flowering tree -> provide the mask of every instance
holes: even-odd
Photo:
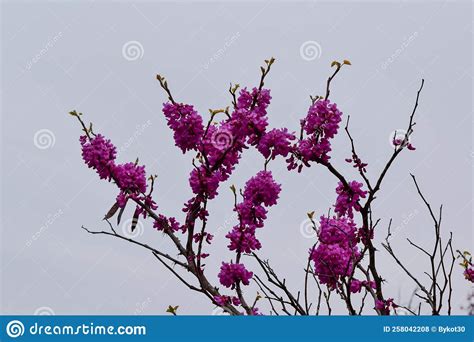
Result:
[[[193,154],[189,183],[194,195],[184,204],[182,220],[162,214],[152,196],[156,175],[147,176],[144,165],[139,165],[138,161],[121,164],[116,160],[116,149],[111,141],[93,131],[92,124],[86,127],[81,114],[75,111],[69,112],[81,123],[83,134],[80,138],[83,158],[88,167],[94,169],[102,179],[115,183],[119,191],[114,204],[104,217],[111,230],[95,231],[82,227],[89,233],[107,235],[124,240],[147,249],[179,280],[191,290],[206,296],[212,303],[232,315],[261,315],[257,302],[266,299],[269,314],[306,315],[319,314],[323,306],[331,314],[331,295],[336,295],[343,301],[350,315],[362,314],[367,299],[377,314],[388,315],[402,309],[411,314],[420,314],[422,304],[427,304],[432,314],[451,313],[452,284],[451,280],[455,256],[452,245],[452,235],[445,241],[441,232],[442,205],[437,215],[422,193],[416,179],[412,174],[415,187],[433,221],[435,242],[429,249],[409,240],[410,244],[428,258],[431,268],[425,275],[429,278],[426,284],[405,266],[390,243],[390,222],[383,247],[413,281],[417,289],[412,296],[421,299],[419,307],[402,306],[384,292],[384,279],[375,260],[378,252],[373,239],[381,219],[373,220],[373,204],[390,168],[402,152],[416,150],[409,141],[415,126],[414,119],[424,82],[421,83],[406,131],[393,137],[393,149],[378,177],[372,180],[366,174],[367,163],[360,158],[349,130],[349,115],[346,120],[344,130],[348,138],[351,154],[347,160],[358,172],[361,181],[347,179],[331,162],[331,141],[340,130],[343,114],[329,98],[331,82],[343,67],[351,65],[347,60],[331,63],[335,71],[329,76],[324,96],[313,96],[306,116],[301,119],[298,134],[286,128],[270,128],[267,119],[267,111],[271,98],[269,89],[264,88],[266,78],[275,60],[271,57],[262,68],[259,86],[249,89],[230,84],[229,92],[233,103],[230,108],[211,110],[208,122],[190,105],[178,102],[173,96],[166,79],[158,74],[157,79],[169,99],[163,106],[163,113],[174,136],[175,145],[185,154]],[[270,208],[277,205],[281,187],[273,177],[269,165],[275,158],[285,158],[290,172],[294,170],[299,173],[314,165],[321,167],[336,177],[334,208],[317,219],[312,211],[307,215],[318,237],[308,251],[307,265],[303,273],[304,289],[295,292],[290,289],[287,283],[258,252],[262,245],[257,232],[263,228]],[[240,191],[233,184],[230,188],[234,195],[234,210],[237,215],[236,223],[226,236],[229,250],[236,255],[230,260],[223,260],[216,280],[207,278],[205,260],[209,255],[205,247],[213,242],[213,235],[208,232],[208,203],[216,198],[221,184],[230,178],[245,150],[254,147],[263,155],[262,170],[248,180]],[[132,232],[140,219],[152,221],[154,229],[161,232],[172,241],[176,249],[175,256],[165,253],[147,244],[117,233],[110,219],[116,215],[118,225],[127,206],[134,206],[134,213],[131,228]],[[470,255],[458,252],[463,259],[466,278],[472,282],[474,274]],[[259,292],[250,297],[244,288],[252,282],[258,286]],[[258,269],[248,269],[246,260],[255,259]],[[176,314],[176,307],[169,307],[168,312]],[[186,274],[191,275],[194,281],[188,281]],[[311,287],[318,290],[311,295]]]

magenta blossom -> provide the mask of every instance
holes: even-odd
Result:
[[[334,289],[338,286],[340,278],[348,276],[352,273],[354,263],[359,256],[359,253],[355,247],[351,248],[345,248],[337,244],[320,244],[311,254],[311,259],[314,261],[315,271],[321,283],[327,285],[329,289]]]
[[[292,147],[293,151],[292,155],[287,160],[288,166],[288,170],[298,169],[298,173],[302,171],[303,166],[309,167],[311,162],[327,162],[330,158],[329,153],[331,150],[331,145],[330,140],[337,134],[342,116],[342,112],[337,109],[337,105],[327,100],[318,100],[311,105],[305,119],[301,120],[302,133],[307,133],[307,138],[302,138]]]
[[[186,232],[186,228],[184,225],[180,225],[176,218],[172,217],[167,218],[167,217],[159,213],[158,218],[158,219],[154,221],[153,226],[153,227],[159,231],[163,231],[165,228],[169,228],[170,230],[175,232],[180,230],[184,233]]]
[[[315,134],[319,135],[321,138],[332,139],[337,133],[341,119],[342,113],[337,109],[337,105],[327,100],[318,100],[310,107],[303,126],[304,130],[308,135]]]
[[[247,270],[243,264],[239,264],[229,263],[222,262],[222,266],[218,275],[220,283],[226,287],[230,287],[234,289],[237,283],[240,282],[245,285],[249,285],[249,281],[252,277],[253,273]]]
[[[134,163],[130,162],[128,163],[114,166],[113,170],[113,174],[118,186],[122,191],[134,193],[144,193],[147,187],[146,180],[145,166],[139,166]]]
[[[266,206],[271,206],[276,204],[281,190],[281,186],[274,181],[272,175],[271,171],[259,171],[257,175],[251,178],[246,184],[244,192],[244,197],[245,201],[248,201],[255,205],[261,205],[262,203]]]
[[[329,218],[324,216],[320,216],[320,225],[318,237],[320,242],[326,244],[339,244],[345,246],[350,245],[354,245],[356,242],[356,226],[352,219],[344,217],[336,218],[337,217]]]
[[[470,267],[472,268],[466,268],[465,272],[464,270],[464,275],[467,280],[474,283],[474,268]]]
[[[274,129],[264,134],[258,145],[258,149],[261,154],[266,158],[276,159],[274,158],[279,155],[285,157],[287,156],[291,149],[291,141],[296,139],[293,133],[289,133],[285,127],[284,129]]]
[[[326,284],[331,289],[336,288],[339,284],[340,278],[352,275],[354,265],[359,257],[360,253],[356,244],[356,227],[352,219],[343,217],[330,219],[323,216],[320,218],[319,239],[320,243],[316,249],[310,251],[310,258],[314,261],[315,271],[321,283]]]
[[[346,188],[342,182],[339,182],[336,191],[338,195],[335,206],[335,211],[339,216],[343,216],[347,214],[351,218],[353,218],[353,209],[360,212],[361,206],[360,208],[359,200],[366,197],[367,191],[362,190],[363,184],[356,181],[348,182],[348,188]]]
[[[234,250],[239,253],[245,252],[246,253],[250,253],[254,250],[257,250],[261,248],[261,244],[259,240],[255,236],[255,226],[250,226],[244,227],[236,226],[225,236],[230,240],[230,244],[228,246],[229,250],[234,251]]]
[[[196,150],[204,132],[203,122],[202,118],[194,109],[192,105],[183,104],[165,103],[163,106],[163,112],[167,120],[169,126],[174,132],[174,138],[176,146],[180,148],[184,153],[190,150]]]
[[[246,183],[243,195],[244,201],[238,204],[235,209],[239,216],[240,224],[233,227],[232,231],[225,236],[231,241],[228,247],[231,251],[235,250],[238,254],[244,252],[249,253],[254,250],[261,249],[261,242],[255,237],[256,228],[263,228],[263,222],[266,218],[267,211],[264,207],[272,206],[276,204],[282,187],[274,181],[271,172],[267,171],[260,171]]]
[[[363,287],[375,289],[377,287],[376,286],[375,282],[371,281],[361,281],[353,278],[350,284],[350,291],[353,293],[360,293]]]
[[[222,176],[220,172],[215,172],[209,173],[202,165],[200,168],[192,170],[190,175],[189,182],[192,189],[195,194],[205,194],[210,199],[214,198],[218,194],[217,189],[218,191],[219,184],[222,179]]]
[[[381,311],[382,314],[388,315],[390,312],[390,308],[396,309],[398,306],[399,305],[395,304],[393,298],[390,298],[386,300],[376,300],[376,303],[375,308],[380,311]]]
[[[116,148],[110,141],[100,134],[88,140],[86,136],[80,136],[80,142],[82,146],[82,155],[83,159],[89,168],[95,169],[101,179],[110,179],[112,175],[112,170],[116,156]]]
[[[238,297],[232,296],[220,295],[222,296],[214,296],[214,300],[218,306],[233,305],[237,306],[240,305],[240,301]]]
[[[235,125],[234,128],[238,128],[239,134],[243,134],[248,137],[248,143],[251,145],[256,145],[264,134],[268,123],[266,115],[267,113],[266,109],[270,103],[271,98],[270,94],[270,90],[253,88],[251,93],[245,88],[240,91],[237,103],[237,109],[232,116],[232,120]]]

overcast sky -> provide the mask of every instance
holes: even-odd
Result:
[[[427,81],[421,97],[412,141],[417,151],[402,153],[389,173],[374,206],[374,216],[381,219],[377,234],[379,272],[387,279],[385,294],[404,304],[415,287],[378,244],[385,235],[389,219],[393,218],[393,244],[408,267],[426,281],[422,274],[429,263],[405,241],[407,236],[427,247],[432,243],[433,226],[408,174],[413,172],[434,208],[444,203],[443,234],[453,231],[455,248],[472,250],[472,182],[473,166],[472,141],[472,23],[470,2],[393,2],[382,4],[367,2],[196,2],[162,3],[132,2],[20,3],[11,1],[2,3],[2,122],[1,309],[4,314],[31,314],[36,311],[60,314],[164,314],[167,305],[180,305],[180,314],[211,314],[215,308],[204,298],[186,289],[146,251],[109,237],[91,236],[79,228],[107,229],[101,218],[113,203],[118,190],[100,179],[82,163],[79,144],[80,126],[67,112],[73,109],[83,112],[85,120],[94,122],[95,131],[108,136],[120,149],[119,161],[134,161],[138,156],[149,172],[158,174],[155,196],[161,212],[182,218],[181,207],[192,196],[187,181],[192,159],[175,147],[160,108],[166,98],[155,79],[156,72],[166,76],[176,99],[194,105],[204,117],[209,109],[229,106],[228,82],[256,86],[262,61],[272,56],[277,60],[266,83],[274,96],[269,111],[269,125],[296,130],[309,105],[309,94],[323,94],[332,60],[350,59],[352,65],[341,72],[333,83],[331,96],[345,115],[351,115],[351,130],[370,177],[376,178],[391,153],[390,136],[394,130],[406,127],[422,77]],[[315,239],[304,232],[306,213],[314,210],[319,217],[335,202],[336,178],[317,165],[300,174],[287,172],[282,160],[269,165],[283,189],[278,206],[271,208],[265,228],[258,232],[263,247],[259,255],[268,258],[293,289],[301,289],[308,250]],[[220,262],[232,259],[224,234],[237,222],[232,212],[231,183],[241,188],[247,179],[264,167],[262,157],[250,149],[245,154],[233,177],[221,187],[220,196],[210,204],[209,230],[216,235],[207,264],[208,277],[216,284]],[[346,135],[340,133],[333,143],[332,161],[350,178],[358,179],[352,168],[343,160],[351,155]],[[172,245],[146,221],[140,226],[138,239],[173,253]],[[456,265],[453,275],[455,289],[454,312],[461,313],[469,288],[462,275],[462,269]],[[252,299],[256,289],[252,286],[245,292]],[[336,312],[346,314],[342,306],[335,303]],[[132,215],[126,211],[124,222]],[[248,268],[258,270],[251,262]]]

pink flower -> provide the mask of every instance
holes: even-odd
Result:
[[[154,221],[153,226],[153,227],[159,231],[163,231],[165,227],[168,227],[172,231],[176,232],[180,230],[184,233],[186,232],[186,226],[182,225],[180,225],[176,218],[172,217],[167,218],[167,217],[159,213],[158,218],[158,219]]]
[[[264,134],[260,141],[258,145],[258,150],[265,158],[269,158],[271,156],[272,159],[279,155],[286,157],[291,149],[290,141],[295,139],[294,134],[288,132],[286,128],[282,129],[274,129]]]
[[[260,92],[257,88],[253,88],[251,93],[246,89],[248,88],[244,88],[239,92],[239,96],[237,102],[237,108],[249,110],[252,109],[251,106],[255,100],[255,107],[260,115],[266,114],[266,109],[270,103],[271,99],[270,90],[268,89],[261,89]]]
[[[350,158],[346,158],[345,161],[349,163],[353,163],[353,167],[358,169],[360,173],[361,172],[366,172],[367,163],[363,163],[361,159],[356,155],[354,155]]]
[[[347,214],[351,218],[353,218],[353,209],[360,212],[360,206],[359,202],[360,198],[365,198],[367,193],[366,191],[362,190],[363,184],[356,181],[348,182],[348,189],[344,186],[342,182],[339,182],[336,191],[338,195],[335,206],[335,211],[339,216],[343,216]]]
[[[327,100],[318,100],[310,107],[304,123],[304,129],[308,135],[317,133],[321,138],[332,139],[337,133],[341,119],[342,113],[337,109],[337,105]]]
[[[204,240],[207,242],[205,243],[211,244],[211,242],[214,236],[211,234],[207,232],[202,233],[204,234],[198,233],[194,234],[193,236],[193,240],[197,243]]]
[[[182,104],[165,103],[163,106],[163,112],[167,120],[169,126],[174,132],[174,138],[176,146],[180,148],[184,153],[190,150],[196,150],[204,132],[203,122],[202,118],[194,109],[192,105]]]
[[[86,136],[81,136],[80,140],[82,147],[82,156],[88,167],[96,170],[101,179],[110,179],[112,175],[111,173],[116,156],[116,148],[110,141],[100,134],[99,134],[88,141]]]
[[[287,159],[288,166],[288,170],[292,170],[298,168],[298,172],[301,172],[303,166],[310,166],[309,162],[314,161],[321,162],[326,162],[331,158],[328,154],[331,150],[330,140],[337,134],[342,115],[342,113],[337,109],[337,105],[327,100],[319,100],[310,106],[306,118],[301,121],[302,130],[307,134],[307,138],[301,139],[293,147],[293,153],[291,157]]]
[[[336,218],[337,217],[329,218],[324,216],[320,216],[320,225],[318,237],[320,242],[326,244],[338,244],[346,246],[347,244],[354,245],[356,242],[356,226],[352,219],[344,217]]]
[[[234,125],[234,133],[242,134],[248,137],[248,143],[252,145],[256,145],[265,132],[268,123],[266,115],[267,113],[266,109],[270,103],[271,98],[270,94],[270,90],[266,89],[259,90],[255,87],[250,94],[246,88],[245,88],[240,91],[240,93],[237,102],[237,109],[232,115],[231,119]]]
[[[125,207],[128,200],[128,196],[122,191],[120,191],[116,198],[116,202],[117,202],[120,208],[124,208]]]
[[[350,291],[353,293],[360,293],[363,287],[375,289],[377,287],[376,286],[375,282],[371,281],[362,281],[355,279],[354,278],[351,282],[350,287]]]
[[[464,275],[467,280],[474,283],[474,268],[470,267],[472,268],[466,268],[465,272],[464,270]]]
[[[134,193],[144,193],[147,187],[146,180],[145,166],[139,166],[134,163],[130,162],[129,163],[117,165],[113,167],[113,174],[118,186],[122,191]]]
[[[233,296],[230,296],[222,295],[220,296],[214,296],[214,299],[215,301],[218,306],[223,306],[232,304],[236,306],[240,305],[240,301],[237,297]]]
[[[255,227],[250,226],[246,227],[235,226],[232,231],[225,236],[230,240],[230,244],[228,246],[229,250],[234,251],[234,250],[239,253],[245,252],[246,253],[251,253],[251,251],[260,249],[261,245],[260,241],[255,237]]]
[[[393,298],[390,298],[386,300],[378,300],[377,298],[375,308],[378,310],[380,310],[382,314],[386,314],[386,315],[390,314],[390,308],[392,308],[394,309],[398,307],[398,305],[394,303],[394,302]]]
[[[190,175],[189,182],[192,189],[195,194],[206,194],[209,199],[213,199],[218,193],[217,191],[219,186],[220,181],[222,180],[221,173],[217,171],[210,173],[206,170],[204,166],[202,166],[197,169],[196,168],[192,170]]]
[[[339,284],[341,278],[351,275],[353,270],[354,265],[360,255],[356,242],[356,228],[351,218],[342,217],[329,219],[323,216],[320,219],[320,226],[318,235],[320,243],[316,249],[310,251],[310,258],[314,261],[315,271],[319,279],[322,284],[327,284],[328,288],[335,289]]]
[[[341,277],[349,276],[352,272],[355,259],[360,255],[355,246],[352,248],[345,248],[337,244],[320,244],[311,254],[311,258],[314,262],[315,268],[315,272],[322,284],[327,284],[328,288],[332,289],[336,288]]]
[[[362,282],[356,279],[354,279],[351,281],[350,288],[351,293],[360,293],[360,292],[362,288]]]
[[[260,205],[254,205],[252,202],[244,200],[242,203],[237,204],[236,210],[239,215],[239,218],[242,225],[252,226],[256,228],[262,228],[264,225],[264,221],[267,217],[267,211],[264,206]]]
[[[281,190],[281,186],[274,181],[272,175],[271,171],[259,171],[257,175],[251,178],[246,184],[244,192],[244,197],[245,201],[248,201],[255,205],[259,205],[263,203],[266,206],[271,206],[276,204]]]
[[[234,289],[237,283],[240,282],[245,285],[249,285],[249,281],[252,277],[253,273],[246,270],[245,265],[241,264],[228,263],[222,262],[222,266],[218,275],[220,283],[226,287],[230,287]]]

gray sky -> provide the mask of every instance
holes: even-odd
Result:
[[[67,113],[74,108],[120,148],[120,162],[131,161],[139,157],[149,172],[159,174],[155,197],[162,213],[182,217],[181,206],[192,195],[187,182],[191,156],[182,154],[175,146],[160,109],[165,97],[155,78],[156,72],[166,76],[176,99],[193,104],[206,117],[208,108],[221,108],[231,103],[227,91],[230,81],[253,87],[258,81],[261,62],[273,55],[277,60],[266,83],[274,96],[269,111],[270,125],[296,130],[309,105],[309,94],[323,94],[332,61],[348,58],[353,65],[342,71],[333,84],[331,96],[345,115],[351,114],[351,129],[361,156],[368,164],[368,175],[375,179],[392,151],[388,140],[394,129],[406,128],[421,78],[426,78],[412,141],[418,150],[402,154],[387,177],[373,209],[381,221],[376,240],[385,237],[388,220],[393,217],[393,245],[407,265],[421,277],[428,264],[417,251],[408,247],[406,236],[428,247],[432,240],[433,227],[408,175],[413,172],[434,207],[444,203],[444,232],[453,231],[456,249],[472,249],[472,179],[473,169],[472,138],[472,15],[470,2],[326,2],[183,2],[171,3],[125,2],[23,3],[10,1],[2,3],[2,121],[1,313],[18,314],[51,311],[58,314],[163,314],[168,305],[179,305],[181,314],[211,314],[215,308],[205,299],[189,291],[145,251],[112,238],[88,235],[79,228],[106,229],[101,219],[112,204],[117,192],[113,185],[101,181],[81,162],[79,141],[80,127]],[[321,167],[312,167],[301,174],[287,172],[281,160],[269,166],[283,189],[278,207],[272,207],[265,228],[258,232],[263,245],[260,256],[268,258],[294,289],[302,287],[304,263],[313,240],[300,231],[309,210],[323,215],[334,202],[337,180]],[[208,277],[216,283],[220,262],[232,258],[224,236],[235,222],[229,185],[243,186],[246,180],[264,166],[261,155],[248,150],[231,180],[221,186],[220,196],[210,204],[210,229],[216,236],[207,265]],[[403,303],[415,287],[382,249],[377,259],[381,274],[387,281],[385,293]],[[343,159],[351,156],[346,135],[340,133],[333,143],[332,161],[351,178],[359,179]],[[171,252],[171,244],[145,221],[137,238]],[[458,266],[453,274],[455,288],[454,309],[459,314],[469,288]],[[250,299],[255,295],[255,287],[246,290]],[[346,313],[340,305],[334,304],[338,313]]]

